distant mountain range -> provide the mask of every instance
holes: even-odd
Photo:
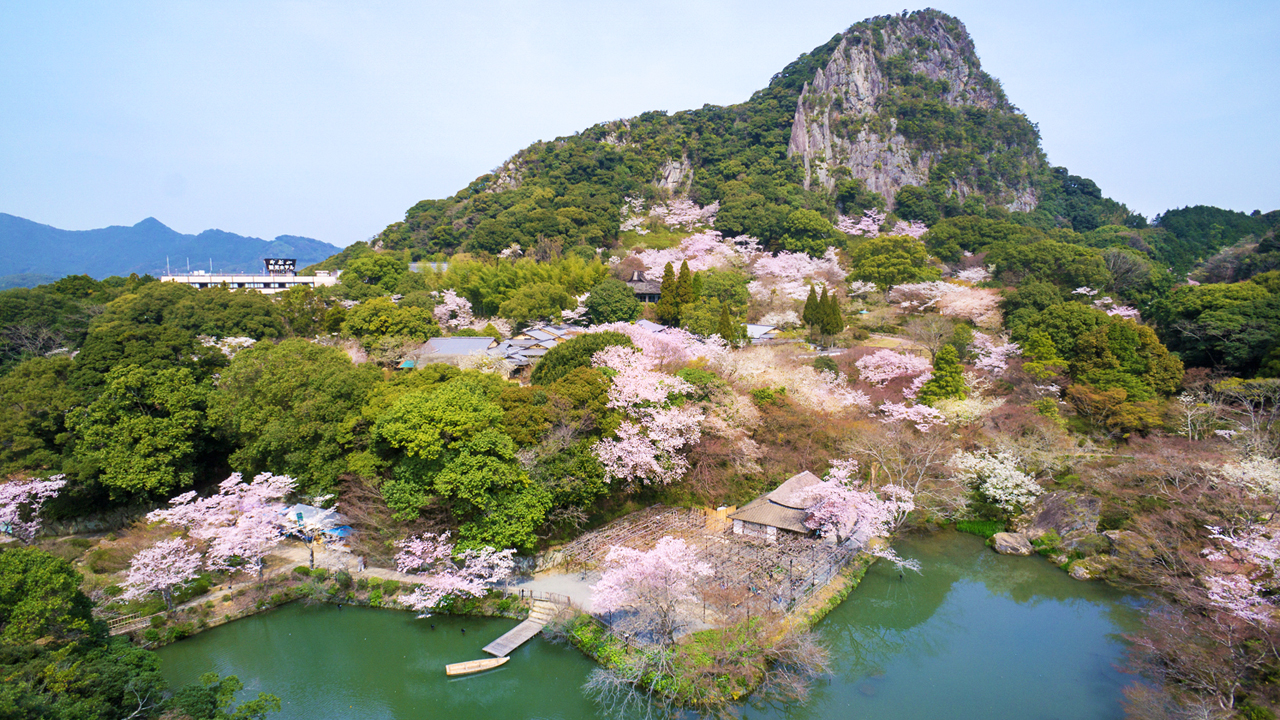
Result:
[[[189,261],[191,269],[213,270],[242,272],[262,269],[262,258],[273,257],[297,258],[299,268],[321,261],[341,249],[311,238],[283,235],[269,241],[213,229],[194,235],[180,233],[150,217],[130,227],[118,226],[82,231],[63,230],[0,212],[0,286],[29,286],[74,274],[85,274],[99,279],[114,275],[126,276],[131,273],[159,275],[165,271],[167,262],[174,271],[185,271]]]

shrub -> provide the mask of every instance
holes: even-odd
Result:
[[[375,607],[381,607],[383,602],[383,594],[381,589],[374,589],[369,593],[368,600],[370,606]]]
[[[311,571],[311,577],[318,582],[322,582],[326,580],[329,574],[326,568],[316,568]]]
[[[351,575],[345,570],[338,570],[334,576],[334,580],[337,586],[344,590],[348,589],[352,586],[353,580]]]
[[[356,589],[361,591],[366,590],[369,586],[369,580],[366,578],[361,578],[356,581]]]
[[[312,573],[311,569],[306,566],[298,566],[293,569],[293,573],[302,577],[309,577]]]
[[[958,531],[975,535],[989,540],[994,534],[1005,531],[1006,524],[1002,521],[978,520],[959,520],[955,524]]]
[[[387,580],[382,585],[382,589],[385,596],[390,597],[395,595],[399,591],[400,585],[399,581],[393,580]]]

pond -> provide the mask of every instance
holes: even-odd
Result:
[[[1062,720],[1121,718],[1120,690],[1131,678],[1115,670],[1124,650],[1117,634],[1135,628],[1139,613],[1123,595],[1098,583],[1081,583],[1040,559],[996,556],[976,537],[945,532],[898,542],[899,554],[921,560],[925,573],[900,575],[890,567],[877,563],[851,597],[820,624],[817,630],[833,653],[834,676],[817,687],[806,707],[744,707],[748,718],[870,718],[974,720],[1003,717]],[[261,689],[281,696],[285,710],[271,718],[486,718],[594,718],[598,710],[580,689],[594,664],[575,651],[536,638],[516,651],[506,666],[474,677],[446,679],[443,665],[485,656],[479,648],[515,625],[511,620],[441,617],[418,621],[412,613],[362,608],[293,605],[223,626],[160,649],[162,671],[173,686],[188,683],[207,671],[238,675],[252,694]]]

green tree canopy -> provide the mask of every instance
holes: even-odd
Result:
[[[630,286],[623,282],[612,278],[607,278],[594,285],[586,302],[587,312],[591,322],[597,324],[617,322],[634,322],[640,315],[640,304]]]
[[[236,447],[229,460],[233,468],[248,475],[266,471],[293,476],[309,491],[318,492],[334,488],[339,477],[350,469],[347,455],[356,448],[361,412],[380,375],[377,369],[369,365],[356,366],[344,351],[294,338],[275,345],[264,343],[240,352],[222,374],[209,400],[209,422]]]
[[[794,252],[804,252],[820,258],[831,244],[834,228],[820,213],[806,209],[798,209],[789,214],[786,221],[784,234],[781,239],[781,244],[784,249]]]
[[[610,331],[584,334],[559,344],[553,348],[536,363],[531,375],[531,382],[535,385],[548,385],[560,379],[576,368],[590,368],[593,356],[596,352],[613,345],[632,345],[630,338],[621,333]]]
[[[189,487],[194,480],[197,456],[203,448],[206,400],[209,390],[207,383],[197,381],[191,371],[185,368],[167,368],[155,371],[136,365],[123,365],[108,372],[102,394],[83,410],[72,415],[69,425],[79,438],[74,451],[77,457],[99,470],[99,480],[116,500],[167,496],[177,489]]]
[[[937,270],[928,265],[929,256],[921,240],[907,237],[883,236],[863,240],[848,251],[852,271],[851,278],[875,283],[882,288],[900,284],[939,278]]]

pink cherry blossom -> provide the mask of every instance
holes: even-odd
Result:
[[[858,368],[860,379],[874,386],[882,386],[896,379],[916,376],[931,371],[932,366],[929,360],[918,356],[881,349],[856,361],[854,365]]]
[[[885,214],[873,209],[869,209],[858,219],[842,215],[838,217],[835,227],[839,231],[848,235],[872,238],[879,236],[879,230],[886,218]]]
[[[206,565],[211,570],[230,570],[236,558],[261,572],[263,559],[283,538],[280,516],[284,498],[294,491],[295,480],[287,476],[262,473],[245,483],[241,474],[235,473],[219,485],[219,494],[199,499],[195,492],[184,493],[170,500],[170,509],[155,510],[147,515],[150,522],[165,522],[186,528],[191,538],[205,543]]]
[[[883,402],[878,409],[884,416],[880,422],[888,423],[911,422],[920,432],[927,432],[935,426],[946,425],[945,416],[937,410],[926,405],[917,404],[908,406],[904,403]]]
[[[926,233],[928,229],[922,222],[915,221],[907,222],[899,220],[887,234],[891,236],[904,236],[918,239]]]
[[[17,539],[24,544],[30,544],[39,532],[41,522],[39,514],[44,503],[57,496],[66,483],[64,475],[59,474],[45,480],[13,480],[0,484],[0,531]]]
[[[694,550],[681,539],[666,536],[659,540],[651,551],[642,551],[623,546],[613,546],[606,557],[601,579],[592,588],[592,610],[597,614],[626,611],[635,622],[634,628],[644,635],[655,635],[664,642],[672,641],[680,625],[680,605],[696,601],[695,584],[697,578],[712,575],[712,567],[699,560]]]
[[[1009,359],[1017,356],[1020,352],[1020,346],[1016,343],[1009,343],[1000,338],[982,333],[975,333],[973,345],[977,355],[975,367],[998,377],[1002,375],[1007,368]]]
[[[456,329],[467,326],[474,322],[473,311],[470,301],[460,296],[453,290],[445,290],[439,294],[439,301],[433,311],[433,315],[440,326]]]
[[[439,534],[424,533],[395,543],[401,550],[395,557],[397,568],[401,573],[412,574],[420,585],[399,599],[402,604],[420,613],[422,618],[448,597],[484,597],[495,584],[509,578],[514,568],[514,549],[498,550],[488,546],[479,550],[470,549],[457,553],[453,544],[449,542],[450,532]]]
[[[121,584],[125,591],[120,597],[126,601],[141,598],[153,593],[161,595],[169,610],[173,610],[173,590],[198,577],[201,561],[200,554],[196,552],[181,538],[171,538],[157,543],[152,547],[141,551],[133,557],[125,579]]]

